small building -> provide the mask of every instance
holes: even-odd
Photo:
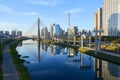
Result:
[[[22,31],[17,31],[17,37],[22,37]]]
[[[5,31],[5,35],[9,36],[10,34],[10,32],[9,31]]]

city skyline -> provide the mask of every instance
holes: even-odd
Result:
[[[0,0],[0,80],[120,80],[120,0],[68,0],[15,0]]]
[[[93,0],[89,1],[87,0],[83,0],[81,1],[77,0],[73,2],[74,1],[62,0],[29,0],[23,1],[25,0],[21,0],[13,1],[15,0],[8,1],[0,0],[1,1],[0,6],[0,30],[8,30],[12,31],[14,29],[23,30],[21,31],[26,32],[34,23],[37,19],[39,16],[41,20],[45,25],[45,26],[49,27],[48,29],[50,32],[50,25],[51,23],[55,23],[60,25],[62,29],[67,30],[68,24],[68,17],[67,13],[70,12],[71,14],[71,26],[78,26],[78,30],[79,29],[93,30],[94,26],[94,12],[100,7],[101,7],[103,0]]]

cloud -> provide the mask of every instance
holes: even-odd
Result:
[[[38,15],[38,13],[36,12],[26,12],[24,13],[19,13],[19,15],[32,15],[30,16],[34,15]]]
[[[26,15],[31,16],[39,14],[36,12],[17,12],[10,8],[6,6],[2,5],[0,5],[0,12],[3,12],[15,15]]]
[[[48,6],[52,6],[52,7],[57,5],[57,3],[58,5],[61,0],[26,0],[26,2],[37,5],[41,5]]]
[[[24,36],[25,34],[26,29],[27,31],[26,25],[18,24],[19,23],[7,22],[0,22],[0,32],[1,30],[5,31],[9,31],[12,32],[10,31],[15,30],[22,31],[23,33]],[[27,25],[27,27],[28,27],[28,26]]]
[[[10,22],[0,22],[0,30],[6,30],[11,31],[13,29],[17,29],[21,30],[21,26],[18,24]]]
[[[0,5],[0,11],[2,12],[11,13],[12,14],[13,13],[12,9],[2,5]]]
[[[71,14],[76,13],[80,13],[82,11],[78,8],[73,8],[62,12],[62,14],[68,14],[68,12],[73,13]]]

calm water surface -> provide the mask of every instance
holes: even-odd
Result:
[[[32,78],[32,80],[120,80],[120,65],[119,65],[102,60],[95,58],[85,54],[83,54],[73,49],[59,46],[57,45],[52,45],[40,43],[36,42],[38,41],[27,40],[25,41],[24,41],[17,47],[17,51],[22,55],[21,58],[25,60],[24,64],[28,69],[28,71]],[[29,56],[28,58],[24,58],[25,56]]]

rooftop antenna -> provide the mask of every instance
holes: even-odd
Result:
[[[38,40],[40,40],[40,19],[38,17]]]
[[[68,12],[68,27],[70,27],[70,12]]]

